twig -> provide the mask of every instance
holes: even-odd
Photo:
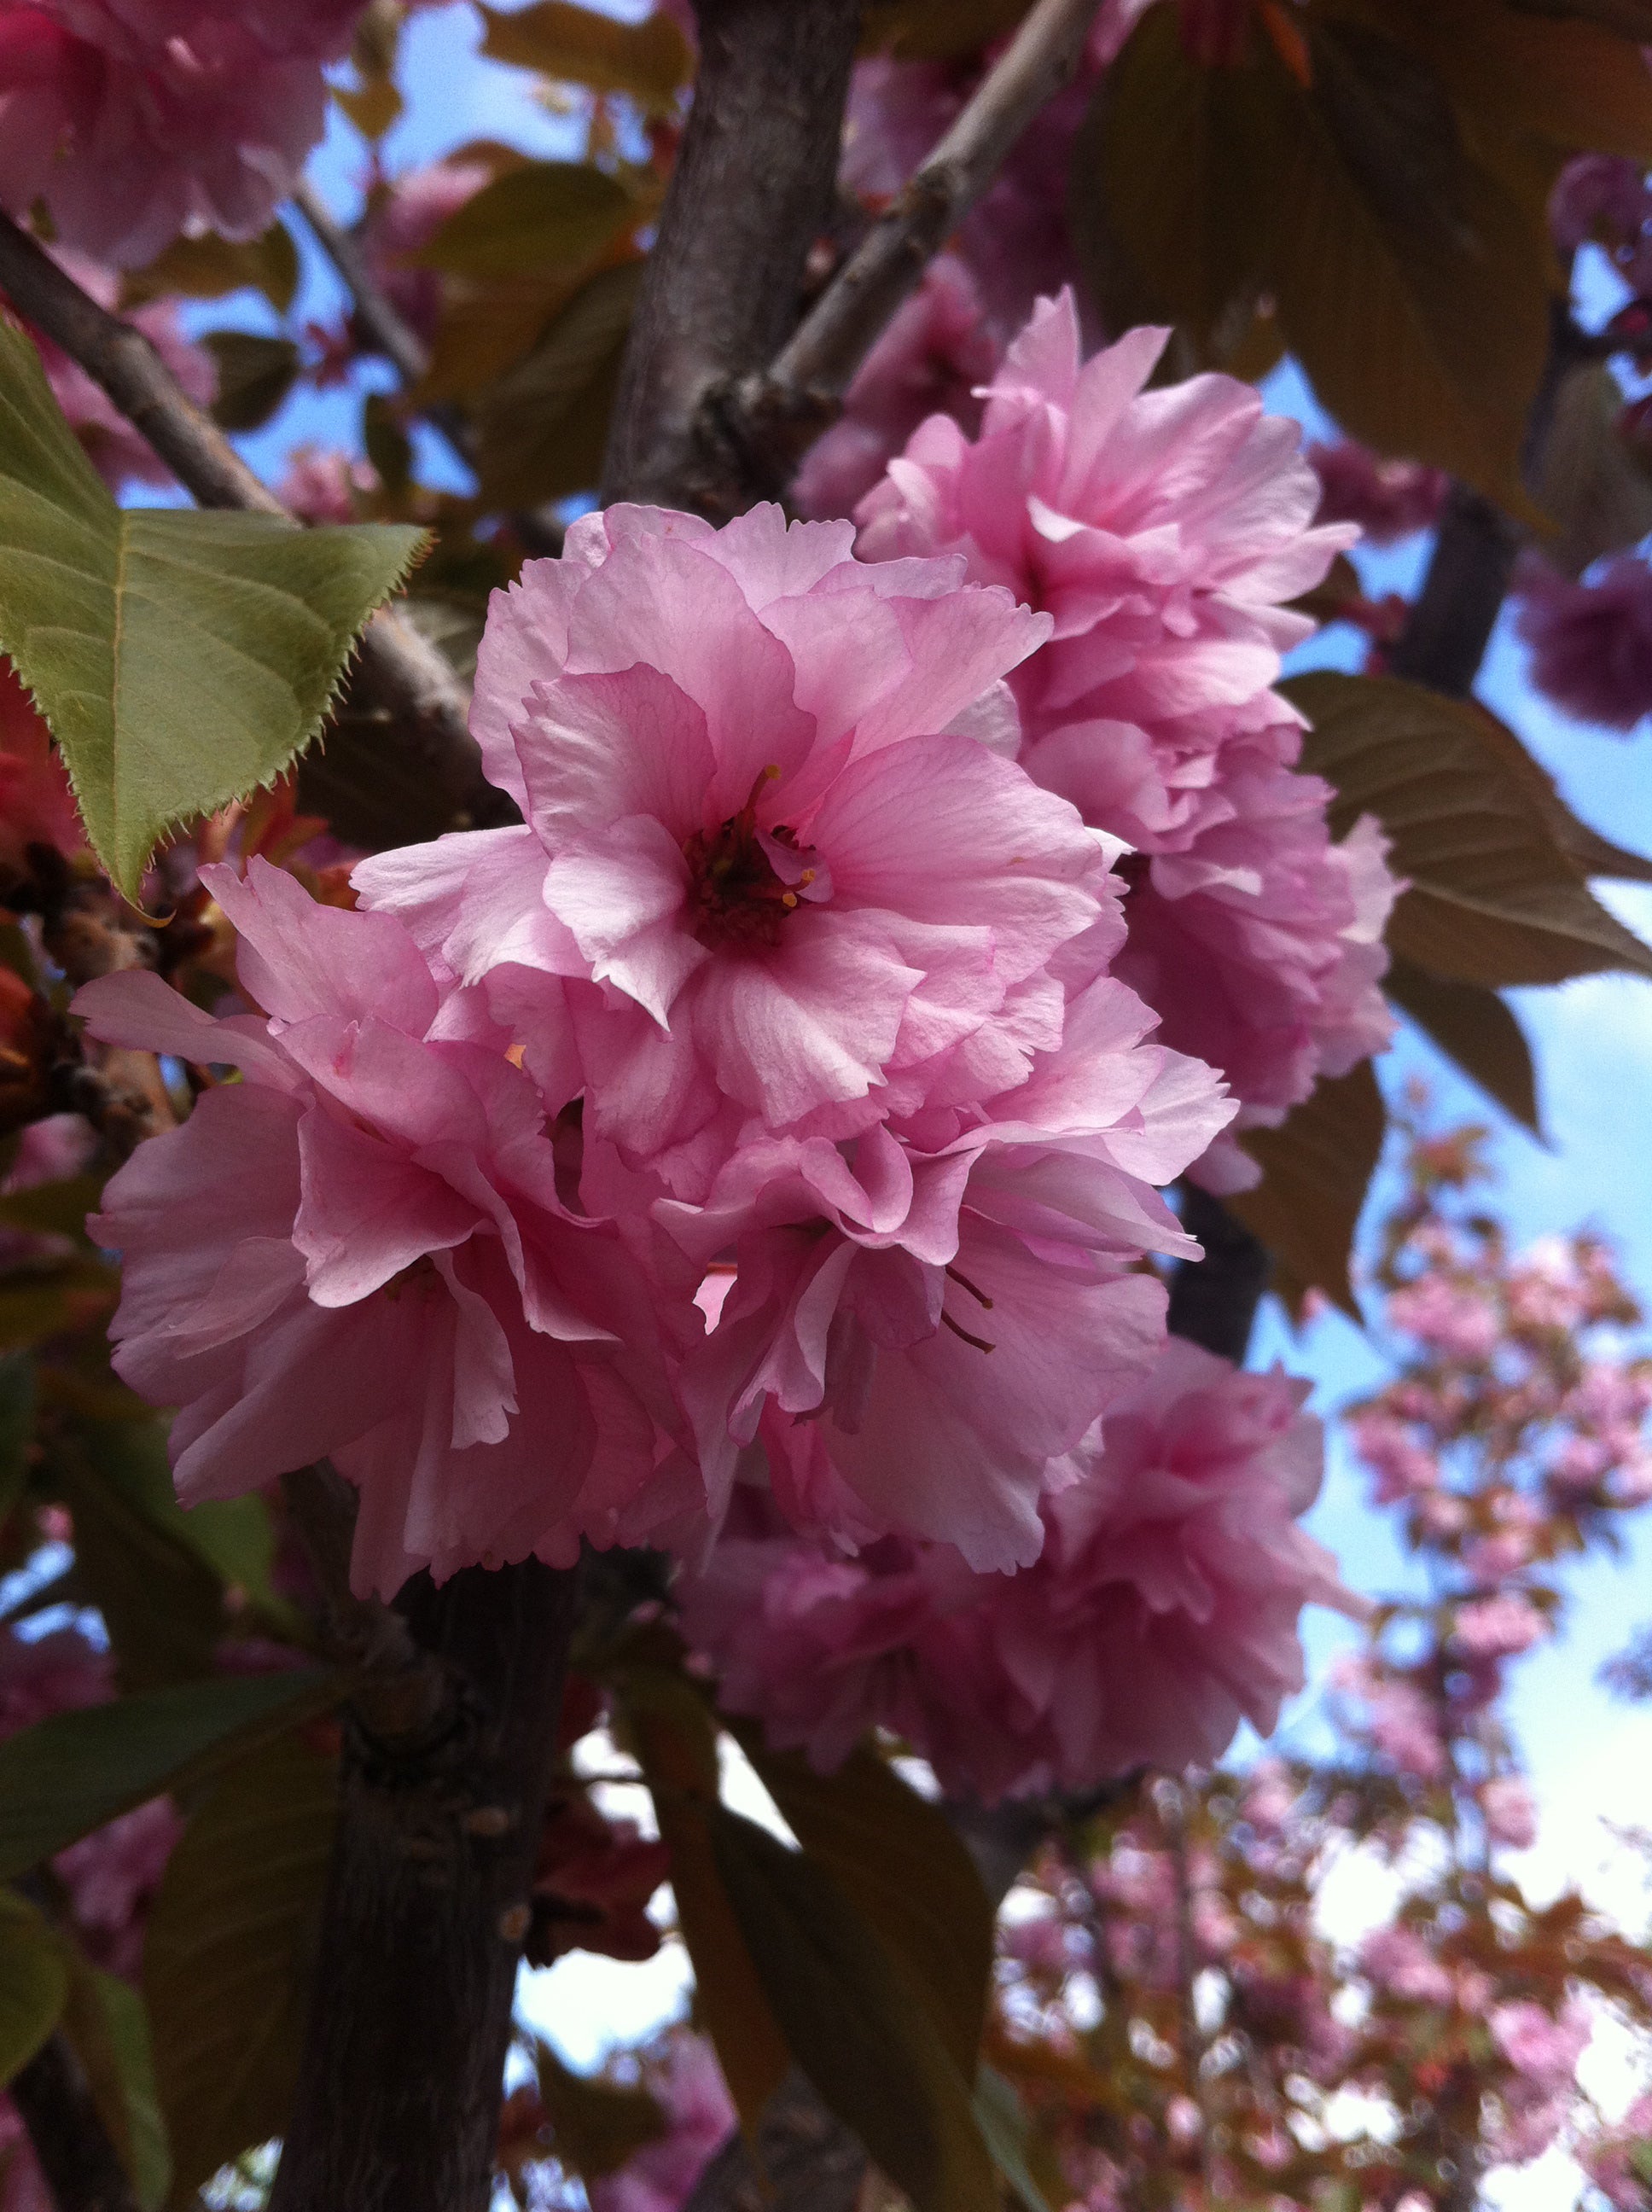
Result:
[[[927,264],[993,180],[1000,165],[1037,113],[1076,72],[1099,6],[1099,0],[1040,0],[940,142],[878,219],[762,376],[746,380],[731,403],[753,441],[784,441],[790,426],[794,446],[820,427],[833,401],[841,398],[901,302],[917,285]]]
[[[12,2079],[7,2090],[20,2116],[58,2212],[139,2212],[137,2198],[96,2106],[85,2071],[65,2035],[56,2032]]]
[[[85,369],[203,507],[236,509],[291,519],[209,416],[191,402],[142,333],[100,307],[9,217],[0,214],[0,287],[21,313]],[[401,614],[382,608],[369,623],[361,641],[355,684],[387,714],[380,728],[408,726],[427,757],[422,765],[474,819],[489,818],[495,796],[481,780],[479,758],[468,729],[468,702],[465,689],[440,654]]]
[[[293,201],[350,295],[356,325],[372,348],[389,359],[406,386],[417,385],[428,368],[428,354],[422,342],[372,278],[357,240],[337,222],[308,178],[301,177],[291,193]]]
[[[741,511],[766,487],[726,432],[712,395],[761,372],[795,327],[809,250],[830,222],[844,104],[859,27],[859,0],[699,0],[700,64],[693,101],[624,356],[604,479],[604,500],[636,499],[690,508],[720,520]]]

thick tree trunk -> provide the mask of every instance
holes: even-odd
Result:
[[[848,79],[859,29],[859,0],[698,0],[701,60],[690,113],[625,356],[604,478],[604,501],[642,500],[700,512],[722,521],[770,490],[748,454],[719,434],[708,397],[768,366],[797,325],[809,250],[829,224]]]
[[[348,1716],[343,1801],[297,2097],[270,2212],[480,2212],[487,2205],[513,2001],[551,1761],[578,1577],[530,1563],[497,1571],[469,1569],[437,1591],[421,1576],[399,1601],[417,1648],[433,1658],[440,1693],[432,1698],[410,1674],[410,1711],[398,1716],[392,1694]]]

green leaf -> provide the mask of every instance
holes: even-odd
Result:
[[[1616,968],[1652,975],[1652,952],[1595,899],[1559,822],[1558,793],[1509,731],[1480,708],[1397,679],[1321,672],[1292,679],[1283,688],[1309,720],[1302,765],[1334,787],[1332,825],[1340,836],[1361,813],[1374,813],[1393,840],[1392,866],[1411,886],[1398,901],[1387,933],[1389,947],[1435,976],[1493,988],[1547,983]]]
[[[632,23],[564,0],[538,0],[536,4],[507,13],[484,4],[481,9],[486,27],[482,51],[495,60],[532,69],[556,81],[583,85],[598,92],[627,94],[649,114],[670,114],[678,93],[693,74],[694,58],[686,40],[668,14],[658,11]]]
[[[862,1921],[877,1935],[926,2010],[964,2081],[975,2079],[993,1968],[994,1915],[969,1852],[938,1808],[918,1796],[876,1753],[862,1748],[834,1773],[822,1777],[800,1753],[769,1752],[753,1727],[734,1730],[755,1770],[808,1856],[830,1875]]]
[[[26,1232],[73,1236],[84,1239],[86,1214],[100,1201],[104,1178],[88,1175],[39,1184],[0,1197],[0,1226]]]
[[[591,165],[543,161],[507,171],[482,189],[449,216],[416,258],[427,266],[471,278],[509,278],[529,273],[539,279],[559,269],[576,270],[594,260],[640,217],[641,207],[633,193],[610,174]]]
[[[34,349],[15,327],[0,325],[0,644],[48,721],[67,766],[92,842],[116,883],[132,897],[155,842],[179,821],[218,808],[282,773],[320,727],[356,636],[374,609],[401,583],[424,542],[421,531],[392,525],[303,530],[265,515],[118,508],[82,453],[52,400]]]
[[[0,1879],[18,1875],[105,1823],[168,1789],[179,1788],[336,1702],[343,1689],[339,1679],[315,1668],[259,1675],[227,1676],[148,1692],[102,1705],[55,1715],[0,1744]]]
[[[214,300],[246,288],[261,291],[279,315],[287,314],[296,292],[300,271],[298,251],[289,233],[279,220],[252,240],[232,241],[213,233],[176,240],[153,264],[125,277],[121,303],[125,309],[169,295]]]
[[[638,2150],[665,2134],[665,2120],[657,2103],[647,2091],[578,2074],[566,2066],[550,2046],[540,2040],[536,2045],[538,2083],[541,2102],[553,2130],[555,2152],[559,2165],[582,2179],[594,2180],[614,2172]]]
[[[13,1890],[0,1891],[0,2086],[10,2081],[52,2033],[62,2014],[69,1996],[69,1969],[57,1936],[37,1910]]]
[[[279,410],[295,384],[301,364],[298,349],[290,340],[235,330],[221,330],[205,333],[202,341],[212,353],[217,366],[217,392],[210,410],[220,427],[234,433],[259,429]]]
[[[282,2130],[289,2116],[337,1814],[337,1765],[290,1732],[226,1769],[192,1817],[171,1856],[150,1911],[144,1946],[143,1984],[151,2019],[155,2075],[173,2149],[174,2200],[185,2199],[221,2166]]]
[[[1439,979],[1400,957],[1394,958],[1384,982],[1388,994],[1474,1083],[1535,1134],[1541,1135],[1534,1066],[1526,1038],[1514,1013],[1497,994],[1483,986]]]
[[[1246,1131],[1240,1142],[1263,1170],[1263,1182],[1253,1190],[1225,1196],[1222,1202],[1262,1241],[1275,1258],[1275,1288],[1296,1309],[1306,1287],[1321,1288],[1357,1323],[1362,1320],[1348,1269],[1358,1219],[1382,1149],[1386,1123],[1385,1108],[1369,1061],[1339,1079],[1321,1081],[1308,1100],[1294,1109],[1280,1128]]]
[[[743,1817],[719,1806],[708,1814],[714,1863],[742,1937],[793,2054],[829,2108],[860,2138],[874,2163],[924,2212],[996,2212],[998,2199],[993,2165],[971,2110],[970,2093],[925,2012],[878,1942],[825,1870]]]
[[[598,271],[556,315],[527,357],[482,394],[476,407],[477,469],[484,499],[515,505],[539,503],[593,488],[598,481],[623,352],[645,264],[634,261]]]

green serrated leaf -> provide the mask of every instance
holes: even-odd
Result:
[[[63,755],[93,844],[119,888],[133,897],[156,841],[179,822],[223,805],[282,773],[319,729],[356,638],[373,611],[403,582],[425,542],[422,531],[388,524],[304,530],[265,515],[118,508],[81,451],[52,400],[34,349],[15,327],[0,324],[0,641],[49,724]]]
[[[149,1915],[143,1981],[151,2021],[155,2077],[173,2151],[174,2199],[185,2200],[221,2166],[284,2129],[294,2092],[337,1812],[337,1765],[289,1733],[226,1769],[193,1815],[168,1863]]]
[[[15,1891],[0,1889],[0,2087],[10,2081],[49,2038],[62,2015],[69,1996],[69,1967],[55,1933],[38,1911]]]
[[[61,2030],[82,2064],[95,2107],[145,2212],[158,2212],[170,2189],[170,2154],[155,2087],[147,2014],[139,1993],[118,1978],[93,1967],[67,1930],[55,1930],[69,1972],[69,1993]]]
[[[107,1821],[168,1789],[180,1787],[335,1702],[343,1691],[337,1678],[314,1668],[261,1675],[225,1676],[172,1686],[52,1717],[0,1744],[0,1879],[20,1875]]]
[[[1038,2186],[1027,2164],[1028,2118],[1015,2086],[994,2069],[984,2065],[981,2068],[974,2102],[975,2115],[997,2167],[1028,2212],[1052,2212],[1048,2200]]]

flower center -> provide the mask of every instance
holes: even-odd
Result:
[[[780,775],[777,765],[761,771],[743,808],[714,830],[695,831],[682,847],[690,872],[691,929],[699,941],[709,946],[778,945],[785,921],[816,882],[817,869],[805,866],[793,830],[784,826],[762,830],[756,821],[757,800],[765,785]]]

